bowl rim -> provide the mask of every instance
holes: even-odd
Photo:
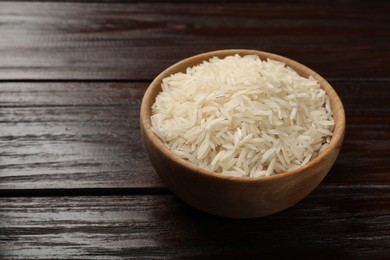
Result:
[[[241,182],[253,182],[260,181],[265,182],[294,175],[320,164],[326,157],[330,156],[332,150],[340,149],[344,137],[345,129],[345,111],[341,99],[331,85],[321,76],[315,71],[296,61],[283,56],[268,52],[249,49],[225,49],[202,53],[181,60],[175,63],[164,70],[150,83],[143,97],[140,110],[140,123],[144,128],[144,133],[164,156],[190,170],[210,178],[216,178],[220,180],[236,181]],[[257,55],[260,59],[264,60],[268,58],[284,62],[288,66],[295,70],[298,74],[302,76],[302,70],[314,78],[319,82],[320,87],[324,89],[329,97],[332,96],[331,100],[331,106],[335,122],[335,126],[333,131],[333,135],[329,144],[317,157],[310,161],[305,165],[297,168],[293,170],[267,176],[250,177],[232,176],[228,176],[215,172],[204,169],[174,154],[151,129],[151,118],[152,113],[151,108],[155,101],[155,98],[160,91],[158,91],[154,97],[153,94],[156,88],[161,88],[161,83],[164,78],[180,71],[180,67],[189,63],[194,65],[185,66],[185,68],[198,64],[215,56],[222,58],[234,54],[242,56],[249,55]],[[335,105],[337,108],[337,123],[335,117]],[[199,63],[192,62],[199,59]]]

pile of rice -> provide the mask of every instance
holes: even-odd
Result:
[[[187,69],[185,73],[176,73],[162,80],[162,91],[158,95],[152,109],[152,130],[166,145],[174,153],[198,166],[224,175],[254,177],[271,175],[295,169],[306,164],[324,150],[330,142],[334,125],[329,97],[313,77],[305,78],[299,75],[291,68],[280,62],[269,59],[262,61],[258,56],[252,55],[244,56],[234,55],[222,59],[215,57],[196,66]]]

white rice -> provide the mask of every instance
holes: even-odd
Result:
[[[155,103],[152,107],[152,130],[166,145],[174,153],[202,168],[226,175],[252,177],[267,176],[295,169],[306,164],[326,148],[331,139],[334,123],[329,98],[314,77],[304,78],[283,63],[269,59],[262,61],[258,56],[252,55],[244,56],[234,55],[222,59],[215,57],[191,68],[187,68],[186,73],[176,73],[162,80],[162,91],[157,95]]]

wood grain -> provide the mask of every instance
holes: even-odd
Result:
[[[389,243],[390,239],[390,190],[351,189],[347,190],[323,188],[315,192],[294,207],[271,217],[248,220],[232,220],[215,217],[196,211],[169,195],[138,196],[72,197],[0,198],[0,255],[2,259],[64,259],[94,259],[98,258],[111,259],[122,257],[134,259],[235,259],[239,256],[255,258],[262,256],[297,257],[327,259],[334,257],[344,258],[385,259],[390,253]]]
[[[140,140],[139,127],[139,105],[148,83],[81,83],[77,82],[59,83],[24,83],[0,83],[0,190],[17,189],[122,188],[162,188],[162,184],[153,171]],[[344,144],[338,159],[322,185],[382,186],[390,184],[389,164],[390,152],[390,109],[388,104],[390,99],[390,81],[386,80],[356,81],[334,80],[330,82],[343,100],[347,118],[347,129]]]
[[[139,110],[140,100],[144,92],[146,84],[122,83],[91,83],[87,84],[79,83],[1,83],[0,88],[0,189],[87,188],[100,188],[108,187],[125,188],[160,187],[161,183],[154,173],[140,141],[139,126]]]
[[[319,4],[301,3],[297,4],[285,3],[245,3],[233,2],[221,4],[209,3],[131,3],[14,3],[0,2],[0,34],[2,38],[0,42],[0,79],[6,80],[19,79],[122,79],[130,80],[151,79],[168,66],[186,57],[212,50],[238,48],[256,49],[276,53],[296,60],[312,68],[327,77],[388,77],[390,69],[387,63],[390,57],[390,20],[389,16],[390,4],[385,2],[371,3],[335,3]]]

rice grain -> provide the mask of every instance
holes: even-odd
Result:
[[[267,176],[295,169],[308,163],[326,149],[331,139],[334,123],[329,97],[313,77],[304,78],[281,62],[269,59],[263,60],[254,55],[241,56],[235,55],[222,58],[215,57],[191,68],[187,68],[186,73],[176,73],[162,80],[161,89],[152,108],[152,131],[177,155],[205,169],[230,176],[253,177]]]

